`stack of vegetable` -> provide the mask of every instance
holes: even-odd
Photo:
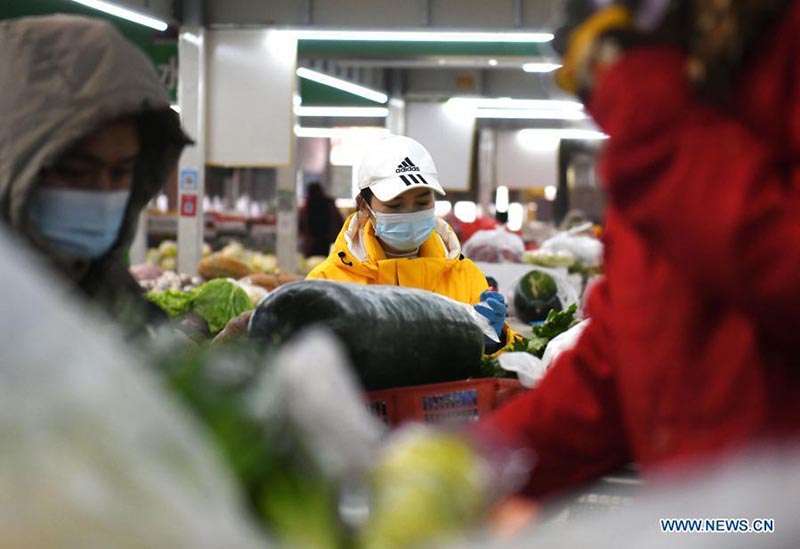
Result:
[[[220,347],[200,346],[175,352],[163,352],[151,362],[170,388],[187,406],[201,422],[246,497],[251,516],[269,535],[278,539],[283,546],[335,549],[347,547],[347,532],[339,519],[337,483],[324,473],[317,459],[295,427],[283,417],[266,417],[261,411],[265,403],[259,388],[271,380],[270,376],[279,358],[266,358],[250,345]]]
[[[150,248],[147,252],[145,264],[158,266],[167,271],[177,271],[177,245],[175,241],[171,240],[163,240],[157,248]],[[211,246],[204,242],[202,250],[203,258],[211,254]]]
[[[207,282],[187,291],[180,289],[171,289],[146,294],[146,298],[160,307],[172,318],[180,320],[178,326],[194,340],[201,341],[208,339],[222,330],[230,320],[253,308],[253,303],[245,290],[233,281],[219,279]]]
[[[565,310],[550,310],[544,322],[532,327],[530,338],[521,336],[507,352],[527,352],[539,358],[543,357],[546,347],[551,340],[568,330],[580,322],[576,314],[578,306],[574,304]],[[501,377],[506,377],[512,374],[500,367],[496,359],[485,358],[483,362],[483,373],[490,376]]]

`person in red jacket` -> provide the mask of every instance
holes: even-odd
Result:
[[[617,6],[598,12],[573,33],[559,84],[581,94],[596,122],[610,136],[599,166],[610,197],[605,237],[607,277],[589,297],[590,324],[573,350],[563,354],[536,389],[509,403],[478,428],[488,439],[532,449],[537,457],[526,493],[538,497],[554,494],[636,461],[646,470],[708,458],[745,445],[797,439],[800,434],[800,347],[796,331],[800,317],[800,64],[800,1],[782,2],[727,2],[730,12],[691,13],[693,51],[646,40],[626,50],[619,31],[636,25],[629,12]],[[737,69],[734,51],[748,52]],[[761,29],[748,28],[757,21],[764,22]],[[730,43],[751,36],[747,44]]]

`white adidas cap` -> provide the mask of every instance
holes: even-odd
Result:
[[[357,170],[357,183],[358,191],[369,187],[380,201],[386,202],[411,189],[425,188],[430,189],[441,195],[446,195],[439,181],[436,167],[430,153],[416,140],[404,136],[392,135],[379,140],[365,151]]]

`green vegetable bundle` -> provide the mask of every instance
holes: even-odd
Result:
[[[254,307],[246,292],[234,282],[224,279],[216,279],[205,283],[190,291],[186,292],[179,290],[169,290],[162,292],[151,292],[146,294],[146,298],[163,309],[172,318],[178,318],[193,312],[199,315],[207,322],[209,331],[214,335],[223,329],[231,319]]]
[[[283,422],[265,420],[253,409],[254,388],[270,367],[272,357],[264,357],[261,350],[242,344],[235,346],[216,347],[207,345],[185,348],[177,352],[166,350],[151,362],[168,387],[191,411],[201,423],[245,495],[254,521],[262,526],[266,532],[288,546],[322,549],[339,549],[346,546],[346,533],[339,521],[337,487],[321,471],[297,434],[288,429]]]
[[[532,327],[532,338],[521,337],[512,347],[506,350],[510,352],[527,352],[541,359],[548,344],[551,340],[580,322],[576,315],[578,305],[574,304],[564,311],[550,310],[543,324]],[[501,368],[496,359],[485,359],[483,363],[483,370],[486,375],[498,377],[504,377],[513,376],[514,374]]]

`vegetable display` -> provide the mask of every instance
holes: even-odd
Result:
[[[483,340],[483,333],[463,305],[428,291],[390,286],[366,286],[357,284],[312,280],[285,285],[272,293],[255,309],[250,322],[250,337],[278,345],[290,339],[304,328],[314,325],[322,325],[333,331],[346,347],[357,376],[366,390],[372,390],[466,379],[480,374]]]
[[[511,352],[527,352],[541,359],[549,342],[562,333],[568,330],[581,321],[577,316],[577,305],[573,305],[562,311],[551,310],[543,323],[532,327],[532,334],[530,338],[522,336],[514,342],[513,346],[507,350]],[[497,359],[493,358],[485,358],[482,367],[485,376],[508,377],[511,373],[499,366]]]
[[[171,289],[161,292],[151,292],[146,295],[147,299],[159,306],[172,318],[179,318],[191,315],[201,316],[207,324],[210,333],[215,334],[224,328],[228,321],[244,312],[253,308],[253,304],[245,291],[234,282],[222,279],[217,279],[205,283],[189,291]]]
[[[345,534],[339,523],[336,487],[330,479],[326,478],[296,432],[287,429],[284,422],[261,417],[253,404],[254,390],[259,384],[259,379],[271,368],[271,358],[266,360],[250,345],[218,348],[203,346],[163,354],[151,361],[155,369],[170,389],[191,411],[203,426],[246,497],[252,518],[286,546],[338,549],[346,547]]]
[[[562,305],[557,295],[558,291],[557,285],[553,277],[541,271],[533,270],[522,277],[514,292],[514,308],[517,318],[526,323],[544,321],[551,310],[561,311]]]

